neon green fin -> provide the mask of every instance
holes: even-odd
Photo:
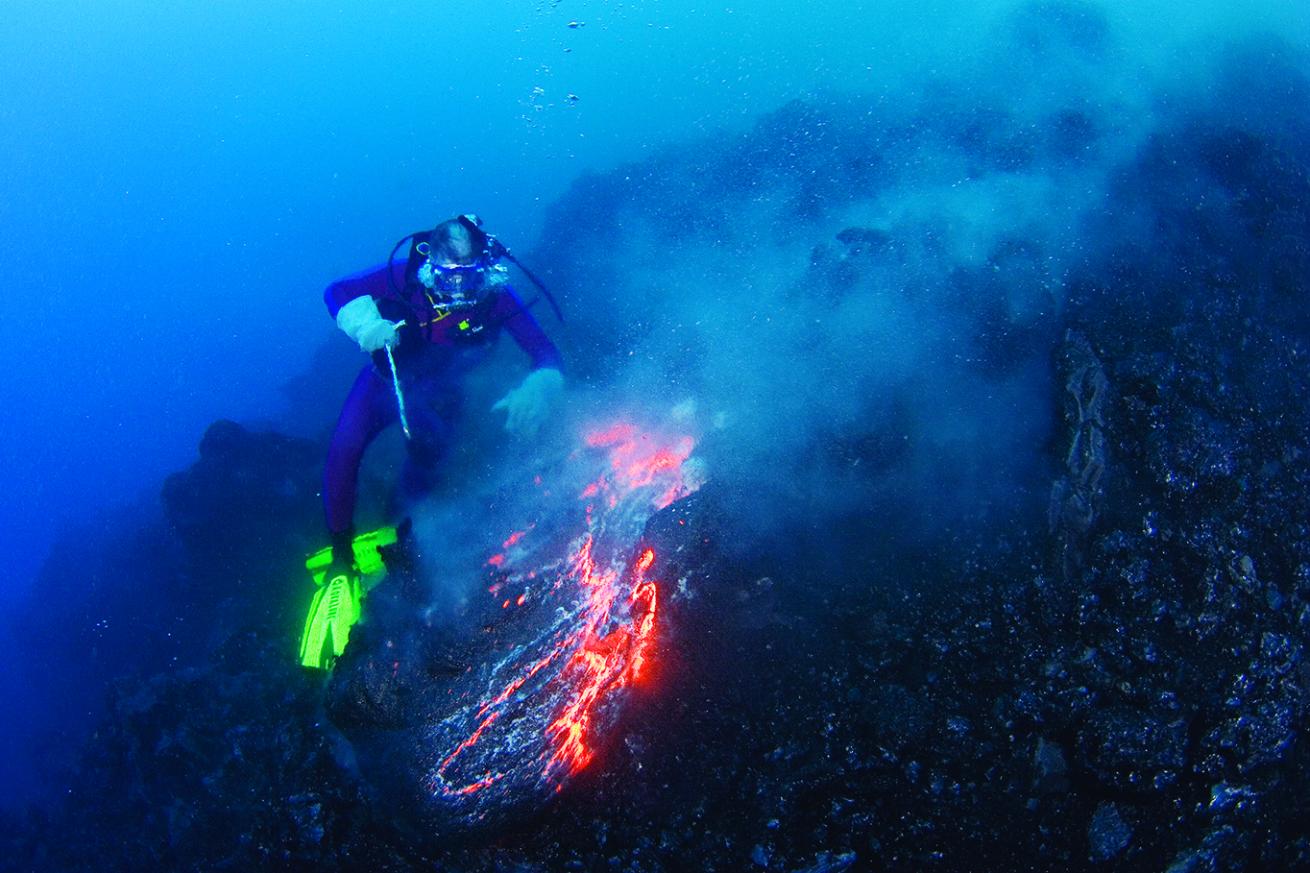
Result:
[[[382,573],[385,569],[379,549],[393,544],[398,540],[395,527],[384,527],[376,530],[356,536],[352,544],[355,561],[362,575],[366,577]],[[306,561],[306,568],[313,576],[316,584],[322,585],[322,576],[330,565],[332,557],[330,545],[311,555]]]
[[[316,669],[326,669],[345,649],[351,629],[361,616],[363,596],[385,577],[385,567],[379,549],[397,542],[396,530],[390,526],[356,536],[352,544],[358,573],[345,573],[325,578],[331,563],[331,546],[320,550],[307,558],[306,567],[314,581],[316,589],[308,611],[300,642],[300,662],[303,666]]]

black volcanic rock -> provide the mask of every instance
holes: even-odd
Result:
[[[309,440],[292,439],[273,432],[255,433],[232,421],[219,421],[210,426],[199,444],[199,458],[189,470],[172,475],[164,482],[162,497],[169,522],[196,564],[221,566],[231,575],[241,579],[258,566],[252,562],[260,553],[251,544],[259,544],[272,551],[284,546],[288,531],[312,530],[316,514],[321,512],[318,501],[323,457],[322,447]]]

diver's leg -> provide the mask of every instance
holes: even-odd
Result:
[[[403,512],[406,507],[429,493],[438,481],[442,461],[448,453],[462,399],[458,391],[444,385],[420,385],[415,393],[420,400],[410,414],[410,425],[413,438],[407,441],[407,454],[395,495],[398,514]]]
[[[351,530],[357,495],[359,470],[365,450],[379,433],[398,418],[398,411],[389,386],[369,364],[361,371],[345,401],[329,445],[324,473],[323,492],[324,510],[329,531],[335,538]]]

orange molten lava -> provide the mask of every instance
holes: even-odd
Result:
[[[528,605],[527,609],[554,609],[569,621],[554,631],[542,655],[485,700],[475,712],[480,724],[439,763],[434,787],[449,796],[471,794],[497,782],[504,773],[481,773],[460,786],[447,783],[447,771],[492,728],[506,708],[552,690],[564,701],[545,729],[548,742],[540,773],[560,788],[565,778],[588,766],[595,754],[592,732],[600,705],[612,694],[638,681],[654,654],[659,598],[658,583],[648,576],[657,558],[652,548],[644,548],[626,571],[614,562],[614,536],[610,534],[607,566],[602,565],[596,551],[598,539],[611,529],[640,531],[648,515],[689,492],[680,471],[695,444],[690,437],[661,441],[630,424],[618,423],[583,435],[587,446],[608,451],[607,469],[581,491],[587,530],[575,539],[569,555],[550,575],[556,576],[549,591],[530,591],[542,568],[516,570],[510,547],[518,546],[534,525],[511,534],[487,564],[509,574],[503,583],[526,589],[504,601],[502,607]],[[572,591],[572,607],[554,604]],[[554,669],[535,684],[528,683],[553,664]],[[620,586],[629,578],[632,585],[623,598]],[[494,596],[500,594],[502,582],[488,589]],[[608,523],[621,505],[625,514]]]

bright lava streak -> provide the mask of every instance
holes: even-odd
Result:
[[[558,793],[567,779],[595,760],[601,725],[610,725],[619,693],[634,686],[655,656],[659,617],[659,583],[650,577],[657,555],[648,546],[629,559],[649,515],[696,489],[683,480],[682,467],[695,446],[691,437],[662,438],[626,423],[618,423],[585,434],[583,454],[603,450],[606,460],[579,495],[582,531],[572,538],[566,557],[549,562],[533,554],[534,523],[510,535],[487,563],[499,578],[488,590],[508,609],[511,602],[518,608],[510,612],[540,623],[535,642],[513,647],[487,670],[487,694],[468,711],[471,731],[439,758],[428,783],[436,795],[452,799],[474,796],[534,760],[539,783]],[[488,743],[499,744],[483,756],[476,751]],[[504,758],[503,764],[488,765],[495,752]],[[534,722],[541,742],[529,742]]]

